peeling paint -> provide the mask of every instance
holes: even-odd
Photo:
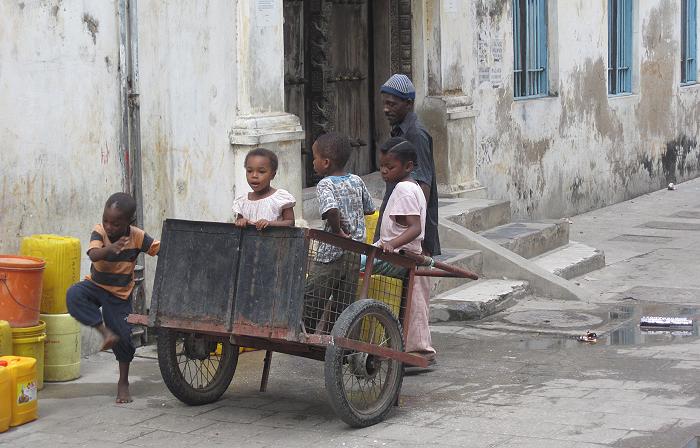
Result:
[[[695,139],[700,132],[700,88],[679,87],[678,1],[670,0],[651,0],[635,3],[635,59],[633,65],[633,92],[629,95],[609,96],[607,92],[607,1],[574,0],[556,3],[549,21],[553,41],[549,42],[550,59],[555,70],[550,76],[556,94],[547,98],[514,100],[512,69],[513,53],[512,18],[506,1],[478,0],[475,4],[476,23],[474,33],[504,40],[504,86],[495,89],[483,82],[474,93],[475,108],[481,111],[476,119],[476,170],[479,181],[486,187],[490,197],[510,200],[514,216],[520,218],[565,217],[627,199],[659,188],[669,181],[680,182],[700,174],[700,150]]]
[[[493,20],[497,20],[505,14],[507,6],[510,2],[499,0],[480,0],[476,2],[476,15],[482,18],[488,16]]]
[[[92,37],[93,43],[96,44],[96,37],[98,33],[99,29],[99,22],[93,17],[89,13],[84,13],[82,19],[82,20],[85,25],[87,30]]]
[[[697,172],[700,168],[697,163],[700,158],[700,153],[696,156],[695,160],[688,159],[688,155],[692,152],[697,152],[698,148],[697,140],[682,136],[666,144],[666,150],[664,154],[661,158],[662,167],[666,182],[678,182],[678,177],[682,178],[688,171]]]

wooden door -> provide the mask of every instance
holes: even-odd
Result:
[[[349,136],[353,150],[347,169],[352,173],[363,175],[372,171],[370,151],[372,116],[370,97],[369,66],[370,57],[369,44],[368,1],[364,0],[356,1],[333,1],[329,21],[327,90],[328,100],[330,106],[330,121],[334,126],[334,130]]]
[[[314,175],[311,163],[311,144],[320,134],[332,131],[343,133],[349,137],[353,150],[347,169],[351,172],[361,175],[370,173],[374,169],[372,140],[374,103],[371,94],[371,34],[372,30],[368,0],[284,0],[285,28],[285,82],[286,110],[299,116],[304,124],[307,136],[302,154],[306,171],[305,186],[314,185],[319,179]]]
[[[301,153],[303,170],[307,175],[303,181],[303,187],[310,186],[309,172],[313,172],[311,163],[312,159],[311,148],[309,141],[307,118],[306,112],[307,106],[306,96],[308,81],[306,71],[305,24],[305,0],[284,0],[283,4],[284,22],[283,32],[284,36],[285,75],[284,79],[285,95],[285,111],[298,116],[302,125],[306,131],[307,137],[302,143]]]

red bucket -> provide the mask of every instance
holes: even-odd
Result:
[[[32,257],[9,255],[0,255],[0,320],[7,320],[12,327],[27,327],[36,326],[39,322],[42,287],[43,272],[46,264],[44,260]]]

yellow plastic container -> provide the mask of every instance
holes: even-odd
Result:
[[[40,313],[51,314],[60,314],[67,313],[66,302],[66,290],[80,279],[80,267],[81,255],[80,242],[77,238],[46,234],[40,234],[23,238],[20,249],[20,254],[40,258],[46,261],[46,266],[43,276],[43,286]]]
[[[46,338],[44,342],[44,368],[43,381],[67,381],[77,379],[80,375],[81,332],[79,323],[69,314],[42,314],[40,318],[46,323]]]
[[[8,321],[0,320],[0,356],[6,356],[12,355],[12,330],[10,325]]]
[[[0,433],[6,431],[9,427],[12,414],[11,374],[6,361],[4,362],[0,362]]]
[[[401,304],[401,297],[403,285],[403,280],[396,278],[376,274],[371,276],[368,294],[368,298],[380,301],[388,305],[393,313],[398,317]],[[362,290],[362,285],[364,281],[364,276],[360,276],[357,289],[358,297]]]
[[[46,338],[45,330],[46,326],[45,322],[40,321],[39,325],[31,327],[12,328],[13,338],[13,356],[18,357],[29,357],[36,359],[36,386],[40,391],[43,387],[44,359],[44,342]]]
[[[239,354],[242,353],[247,352],[256,351],[259,350],[255,348],[243,347],[239,347]],[[217,343],[216,352],[215,350],[214,355],[221,356],[222,352],[222,345],[221,343]]]
[[[366,237],[365,242],[368,244],[372,244],[374,235],[378,224],[379,215],[379,211],[375,211],[372,215],[365,215]]]
[[[394,315],[398,318],[400,310],[403,281],[397,278],[379,275],[371,275],[368,293],[368,298],[380,301],[388,305]],[[368,342],[372,342],[377,343],[383,339],[384,335],[383,331],[377,331],[378,322],[371,326],[368,322],[363,322],[361,330],[361,340]],[[361,276],[358,286],[358,296],[361,291],[364,278]],[[374,334],[374,341],[369,341],[369,334]]]
[[[38,418],[38,401],[36,359],[17,356],[2,356],[0,360],[8,363],[6,368],[10,373],[10,390],[11,412],[10,427],[18,426],[34,420]]]

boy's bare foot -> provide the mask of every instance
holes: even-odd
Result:
[[[119,341],[119,337],[107,327],[102,323],[96,327],[98,331],[102,334],[103,338],[103,342],[102,346],[100,350],[105,351],[110,349]]]
[[[110,336],[105,337],[101,350],[102,351],[110,350],[119,340],[119,337],[115,334],[112,333]]]
[[[129,391],[129,383],[125,383],[119,382],[118,385],[118,391],[116,399],[116,403],[121,404],[134,402],[132,398]]]

